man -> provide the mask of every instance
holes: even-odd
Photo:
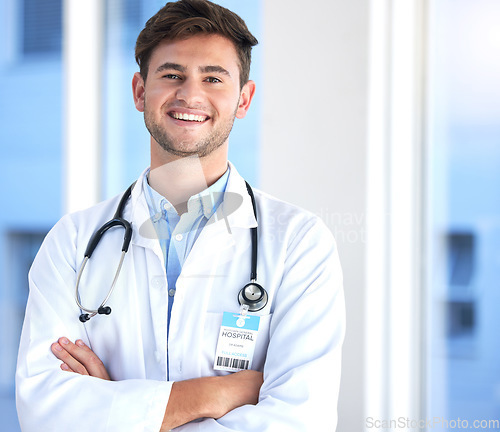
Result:
[[[251,47],[257,43],[240,17],[206,0],[183,0],[168,4],[150,19],[137,39],[136,56],[141,71],[132,77],[135,106],[142,113],[151,136],[151,166],[135,183],[122,215],[133,227],[130,246],[109,302],[114,312],[79,321],[82,309],[75,304],[75,284],[82,307],[97,308],[106,294],[124,231],[111,228],[96,248],[82,275],[78,276],[90,236],[115,213],[120,196],[87,210],[63,217],[48,235],[30,271],[30,291],[19,354],[17,377],[17,404],[22,431],[68,431],[80,427],[98,431],[165,431],[175,428],[185,431],[329,431],[335,429],[341,353],[345,322],[341,271],[333,237],[316,216],[255,190],[255,206],[243,179],[227,160],[228,138],[235,118],[245,118],[256,88],[249,77]],[[258,234],[257,282],[263,286],[267,298],[259,310],[241,308],[241,290],[251,279],[252,248],[251,229],[256,227]],[[243,355],[244,362],[225,361],[224,355]],[[234,328],[224,327],[227,317],[239,318]],[[257,322],[255,329],[245,331],[247,322]],[[232,353],[221,350],[222,345],[235,347]]]

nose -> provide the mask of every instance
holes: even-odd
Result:
[[[185,79],[179,86],[176,93],[176,98],[181,101],[185,102],[188,107],[194,107],[201,104],[203,100],[203,90],[200,82],[199,84],[195,79]]]

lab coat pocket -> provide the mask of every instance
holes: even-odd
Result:
[[[203,348],[201,366],[201,376],[217,375],[221,375],[229,373],[224,371],[214,370],[214,363],[216,354],[217,344],[221,327],[223,314],[221,313],[206,313],[205,317],[204,328]],[[251,369],[259,371],[262,371],[265,362],[269,340],[269,331],[272,314],[260,315],[260,319],[253,360]]]

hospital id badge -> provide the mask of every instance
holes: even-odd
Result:
[[[243,370],[251,369],[260,320],[260,316],[247,315],[246,311],[243,307],[239,314],[237,313],[224,312],[223,318],[218,340],[216,354],[214,364],[214,369],[235,372]]]

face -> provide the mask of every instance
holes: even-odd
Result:
[[[136,108],[144,113],[145,123],[151,135],[153,143],[170,155],[184,157],[196,155],[200,157],[206,157],[227,146],[228,139],[235,117],[242,118],[246,115],[255,90],[255,84],[250,81],[240,88],[238,58],[235,47],[231,41],[219,35],[198,35],[185,40],[163,42],[153,52],[150,61],[146,83],[138,72],[133,79],[134,97]]]

